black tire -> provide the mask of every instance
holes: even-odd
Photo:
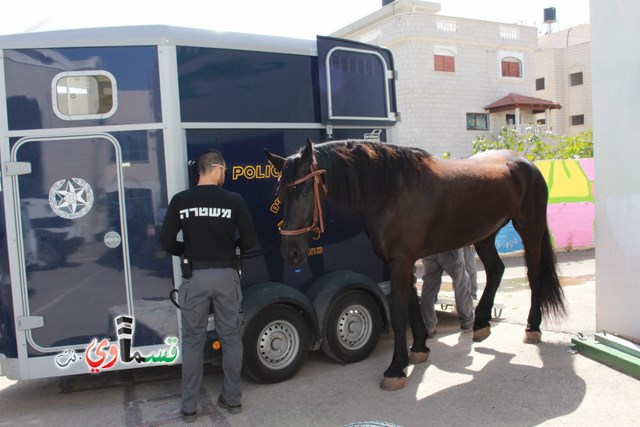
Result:
[[[375,348],[379,339],[382,323],[380,310],[372,296],[364,292],[358,291],[349,291],[338,297],[332,304],[327,313],[324,324],[324,337],[322,349],[327,356],[336,361],[343,363],[354,363],[367,358]]]
[[[255,316],[247,327],[243,338],[244,348],[244,359],[243,368],[246,375],[255,381],[267,383],[275,383],[287,380],[295,376],[302,366],[308,354],[310,347],[310,332],[308,323],[299,311],[289,306],[283,305],[273,305],[264,309]]]

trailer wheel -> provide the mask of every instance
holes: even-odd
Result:
[[[284,381],[293,377],[303,365],[310,348],[309,338],[310,334],[309,325],[300,312],[290,306],[282,305],[275,305],[266,308],[255,316],[247,327],[243,338],[244,346],[244,372],[251,378],[259,382],[272,383]]]
[[[379,339],[382,321],[380,311],[373,298],[368,293],[357,291],[350,291],[341,296],[330,306],[325,320],[324,337],[322,349],[327,356],[336,361],[343,363],[354,363],[365,359],[374,349]]]

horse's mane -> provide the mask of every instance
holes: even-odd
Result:
[[[328,170],[325,179],[328,189],[329,197],[348,207],[356,209],[366,207],[378,206],[393,199],[400,187],[414,183],[423,177],[427,162],[431,155],[425,151],[416,148],[396,146],[391,144],[353,140],[345,140],[318,144],[314,146],[316,159],[320,168]]]

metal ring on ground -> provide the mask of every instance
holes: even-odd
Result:
[[[348,424],[343,427],[400,427],[402,426],[392,423],[385,422],[379,421],[364,421],[360,422],[357,422]]]

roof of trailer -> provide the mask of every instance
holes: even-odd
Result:
[[[210,30],[162,25],[150,25],[146,26],[129,26],[60,30],[56,31],[36,32],[0,36],[0,48],[5,49],[88,47],[151,45],[171,45],[228,48],[232,49],[270,51],[308,55],[316,55],[316,41],[261,35],[227,32],[221,32]]]

